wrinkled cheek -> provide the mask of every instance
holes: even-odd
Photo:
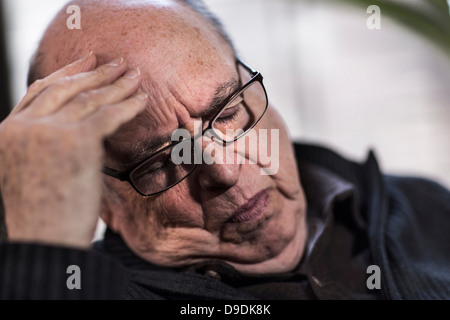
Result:
[[[301,188],[300,183],[300,179],[298,171],[297,166],[293,153],[287,152],[280,156],[280,169],[278,173],[272,177],[276,182],[276,183],[281,190],[285,194],[290,198],[298,194]],[[285,150],[287,151],[290,146],[286,146]]]
[[[153,203],[149,205],[151,212],[157,215],[156,219],[160,225],[166,228],[184,227],[186,228],[203,227],[204,222],[203,219],[201,206],[190,197],[186,186],[182,181],[182,183],[158,196]]]
[[[102,209],[101,216],[109,227],[113,229],[116,232],[120,232],[121,224],[134,219],[133,213],[132,215],[135,200],[132,200],[136,197],[123,182],[117,181],[107,177],[104,182],[103,188],[102,205]]]
[[[272,135],[269,138],[271,143],[266,145],[270,146],[269,152],[271,157],[277,157],[277,159],[271,159],[271,163],[277,163],[276,170],[271,170],[276,174],[270,174],[269,177],[275,181],[275,183],[283,194],[289,198],[292,199],[297,197],[301,189],[296,159],[295,158],[292,143],[282,119],[274,109],[269,107],[267,114],[264,117],[261,122],[261,127],[270,129],[271,130],[278,130],[278,137],[273,142]]]
[[[110,220],[115,227],[113,230],[120,233],[129,246],[136,252],[151,251],[154,246],[157,246],[166,235],[166,231],[170,228],[183,227],[197,227],[203,223],[201,207],[194,200],[189,197],[189,193],[186,186],[181,183],[173,188],[157,196],[143,197],[138,194],[131,188],[129,188],[125,185],[111,182],[107,189],[110,205]]]
[[[124,210],[119,219],[119,232],[126,243],[135,253],[140,254],[144,252],[153,252],[158,244],[159,238],[163,238],[165,228],[160,215],[156,213],[154,199],[145,198],[140,196],[134,197],[127,202]]]

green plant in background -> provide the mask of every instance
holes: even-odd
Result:
[[[339,1],[356,5],[365,8],[371,5],[376,5],[380,7],[383,17],[389,17],[407,27],[413,31],[429,40],[440,48],[450,57],[450,0],[360,0],[339,0]],[[337,0],[331,0],[334,2]]]

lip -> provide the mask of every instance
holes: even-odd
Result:
[[[236,210],[234,214],[229,218],[228,222],[235,223],[242,223],[251,222],[257,220],[262,216],[263,216],[266,209],[268,205],[269,195],[268,190],[263,190],[250,199],[248,202]]]

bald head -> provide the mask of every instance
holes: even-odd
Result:
[[[42,78],[79,58],[92,50],[96,53],[100,64],[120,54],[126,58],[138,54],[140,49],[144,49],[152,55],[147,57],[158,63],[158,56],[167,54],[171,52],[178,53],[180,49],[186,50],[190,47],[194,48],[198,46],[197,41],[210,41],[214,39],[219,39],[227,44],[234,53],[233,45],[218,19],[208,10],[201,0],[75,0],[68,3],[56,16],[47,29],[31,64],[28,80],[29,85],[38,79]],[[67,16],[66,9],[70,5],[77,5],[81,8],[82,30],[69,30],[66,25]]]

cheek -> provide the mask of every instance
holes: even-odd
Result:
[[[165,227],[203,227],[203,216],[201,207],[199,203],[195,201],[188,189],[186,181],[183,181],[182,183],[156,197],[152,203],[148,203],[147,206],[148,210],[158,215],[158,220],[161,225]]]
[[[128,234],[132,231],[132,233],[139,233],[138,230],[144,231],[144,235],[150,233],[157,234],[166,228],[172,227],[201,227],[203,224],[203,218],[201,206],[193,198],[190,194],[187,187],[186,180],[173,188],[159,195],[146,198],[139,195],[130,187],[126,184],[114,181],[107,181],[105,185],[106,192],[104,209],[102,215],[106,223],[115,231]]]
[[[141,200],[141,197],[127,183],[114,180],[108,178],[105,182],[105,190],[104,203],[107,204],[103,207],[109,211],[102,213],[107,215],[109,219],[104,221],[109,225],[108,220],[112,222],[115,226],[114,230],[117,230],[117,225],[124,221],[128,223],[136,218],[134,213],[137,207]]]
[[[279,169],[277,173],[270,176],[275,182],[282,192],[290,198],[297,196],[301,190],[300,181],[296,160],[292,143],[287,131],[284,123],[281,118],[275,110],[269,108],[266,121],[264,124],[267,128],[279,130],[279,137],[278,141],[272,141],[271,144],[278,143],[278,152],[277,154],[279,162]],[[272,149],[277,151],[277,148]]]

